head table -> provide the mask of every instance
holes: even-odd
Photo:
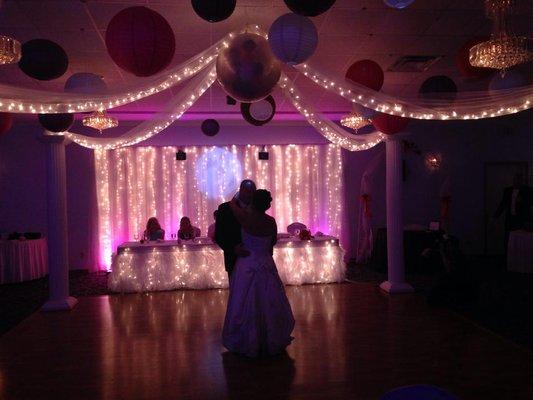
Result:
[[[167,241],[142,243],[136,242],[126,242],[119,246],[113,258],[111,271],[108,282],[109,289],[116,292],[137,292],[182,289],[195,289],[224,288],[228,287],[228,278],[225,270],[222,250],[208,238],[198,238],[193,241]],[[297,238],[279,238],[274,248],[274,256],[280,277],[285,284],[294,285],[339,282],[343,280],[345,275],[345,268],[343,260],[344,253],[337,238],[322,235],[311,240],[301,240]]]
[[[48,258],[47,243],[45,238],[40,238],[31,240],[0,240],[0,284],[21,282],[40,278],[48,274]]]

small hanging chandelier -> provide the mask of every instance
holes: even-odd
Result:
[[[116,118],[108,116],[104,110],[99,110],[84,118],[83,117],[82,124],[85,126],[90,127],[97,130],[102,134],[102,130],[113,128],[118,126],[118,121]]]
[[[516,0],[485,0],[485,7],[487,16],[493,20],[493,31],[490,40],[477,44],[470,49],[469,61],[472,66],[486,68],[491,68],[500,70],[503,77],[506,70],[514,66],[529,61],[532,57],[532,53],[528,50],[529,40],[527,37],[513,35],[509,20],[509,15],[513,10]]]
[[[0,63],[1,65],[17,63],[21,57],[21,47],[20,42],[12,38],[5,36],[0,36]]]
[[[352,113],[345,115],[340,121],[341,125],[357,131],[365,126],[370,124],[372,122],[367,118],[366,118],[355,111],[350,112]]]

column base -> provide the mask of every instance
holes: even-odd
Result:
[[[63,299],[55,300],[48,300],[43,306],[40,310],[45,312],[52,311],[67,311],[73,309],[78,302],[76,298],[70,296]]]
[[[380,289],[390,294],[395,294],[410,293],[414,292],[414,288],[409,284],[405,282],[403,283],[395,283],[388,281],[384,281],[386,282],[383,282],[379,285]]]

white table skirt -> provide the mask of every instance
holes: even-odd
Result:
[[[507,269],[510,271],[526,273],[533,273],[533,232],[519,231],[510,232],[508,245],[507,264]]]
[[[27,281],[43,277],[48,273],[48,259],[47,244],[45,238],[30,240],[23,241],[15,240],[0,241],[0,283],[11,283]]]
[[[135,292],[184,289],[226,288],[228,284],[227,274],[224,268],[223,252],[218,246],[205,237],[195,242],[184,242],[179,244],[175,241],[142,244],[138,243],[124,243],[117,249],[117,253],[113,258],[112,269],[108,282],[109,289],[116,292]],[[298,239],[279,239],[274,249],[274,256],[280,277],[285,284],[294,285],[337,282],[344,280],[345,270],[343,259],[344,253],[336,238],[324,236],[310,241],[302,241]]]

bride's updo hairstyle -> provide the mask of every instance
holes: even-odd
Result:
[[[256,190],[253,196],[252,205],[255,210],[262,212],[264,212],[270,208],[272,200],[271,193],[267,190],[263,189],[260,189]]]

